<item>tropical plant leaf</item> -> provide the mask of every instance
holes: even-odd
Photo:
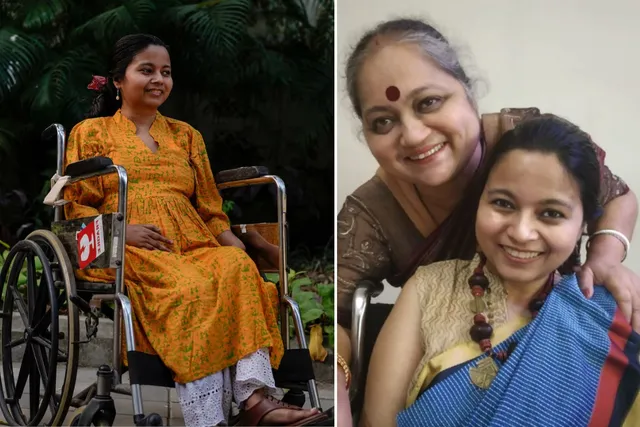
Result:
[[[54,57],[45,67],[42,74],[32,85],[22,92],[22,103],[29,108],[33,116],[49,120],[57,120],[51,113],[59,110],[66,111],[64,107],[70,97],[77,104],[78,100],[79,89],[86,92],[86,86],[90,80],[92,74],[96,74],[102,71],[102,61],[93,50],[86,46],[78,46],[66,51],[60,56]]]
[[[312,308],[301,312],[301,314],[302,320],[305,326],[309,323],[319,319],[321,318],[323,314],[323,310],[320,308]]]
[[[152,0],[128,0],[125,5],[131,16],[134,22],[140,26],[141,25],[147,23],[150,19],[154,17],[157,10],[156,5]]]
[[[41,40],[36,36],[32,36],[10,27],[5,28],[0,28],[0,103],[2,103],[6,97],[26,82],[34,71],[40,66],[45,54],[45,47]]]
[[[23,22],[23,28],[30,30],[35,30],[52,25],[60,16],[66,12],[70,5],[68,0],[39,0],[30,3],[26,8],[27,12]]]
[[[169,8],[165,16],[175,24],[180,22],[188,36],[195,41],[209,53],[216,56],[225,56],[237,53],[237,47],[247,34],[247,26],[251,4],[250,0],[215,0],[200,3]]]
[[[124,5],[120,5],[104,12],[98,15],[81,25],[71,32],[71,37],[78,40],[85,36],[90,35],[96,40],[109,41],[119,38],[123,35],[129,33],[137,32],[138,28],[128,8]]]
[[[334,286],[333,282],[328,284],[319,284],[317,285],[318,293],[323,299],[333,296],[334,292]]]

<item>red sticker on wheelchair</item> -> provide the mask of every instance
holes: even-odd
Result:
[[[85,268],[105,251],[104,240],[102,216],[100,215],[91,222],[86,225],[83,229],[76,234],[78,257],[78,264],[80,269]]]

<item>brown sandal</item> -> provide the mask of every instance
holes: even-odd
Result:
[[[303,410],[299,407],[285,403],[271,396],[263,395],[260,401],[247,410],[241,411],[237,426],[261,426],[260,421],[269,413],[278,409]],[[327,414],[319,413],[306,418],[286,426],[306,426],[325,419]]]

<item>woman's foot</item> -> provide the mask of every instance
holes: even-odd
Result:
[[[242,416],[241,417],[241,425],[272,426],[304,425],[303,423],[323,417],[317,409],[312,409],[308,410],[287,404],[271,396],[265,395],[263,390],[256,390],[245,402]]]

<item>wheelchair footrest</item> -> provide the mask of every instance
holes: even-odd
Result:
[[[307,391],[307,381],[315,379],[311,357],[308,349],[290,349],[285,352],[278,369],[273,371],[276,386],[282,388],[303,390]],[[171,370],[166,367],[159,356],[135,351],[128,353],[128,370],[131,384],[149,385],[174,388],[175,384]]]
[[[128,351],[128,368],[131,384],[148,385],[173,388],[175,384],[172,371],[167,368],[162,361],[159,356],[135,351]]]
[[[286,389],[291,390],[295,390],[304,391],[308,392],[308,383],[309,382],[306,381],[302,382],[276,382],[278,388]]]
[[[277,387],[288,388],[284,384],[293,385],[303,383],[316,378],[313,369],[312,360],[308,349],[290,349],[285,351],[283,358],[278,369],[273,371],[275,382]]]

